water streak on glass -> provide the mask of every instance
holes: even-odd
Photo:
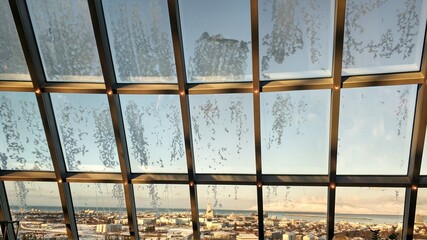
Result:
[[[119,172],[120,170],[114,132],[106,95],[72,94],[56,94],[51,94],[54,112],[66,165],[68,171],[94,171],[101,172],[105,171],[112,172]]]
[[[199,82],[226,82],[251,81],[251,53],[250,12],[250,1],[244,0],[236,0],[232,1],[222,0],[211,1],[207,0],[186,0],[184,1],[179,1],[182,34],[183,38],[185,60],[188,82],[192,83]]]
[[[327,174],[328,169],[329,147],[329,126],[330,90],[315,90],[309,91],[305,91],[294,91],[278,93],[261,93],[261,135],[262,169],[264,174]]]
[[[261,0],[259,6],[259,29],[261,80],[290,79],[306,78],[327,77],[331,77],[332,59],[332,47],[334,12],[334,0]]]
[[[0,144],[0,168],[4,170],[33,170],[37,171],[44,170],[53,171],[52,162],[42,122],[34,93],[0,92],[0,142],[4,144]]]
[[[187,173],[187,164],[186,166],[184,139],[179,100],[179,96],[175,95],[120,95],[121,99],[122,111],[124,115],[124,121],[127,141],[132,172],[152,172],[163,173],[168,172],[183,173]]]
[[[173,54],[172,42],[172,38],[170,30],[170,21],[168,15],[167,1],[149,0],[140,1],[134,0],[120,1],[104,0],[103,4],[109,38],[118,82],[143,83],[177,83],[176,71]]]
[[[0,58],[0,80],[17,80],[30,81],[31,79],[28,73],[28,69],[25,60],[14,21],[10,8],[8,0],[0,0]]]
[[[36,38],[41,55],[44,68],[48,81],[71,82],[103,82],[101,69],[87,1],[81,0],[63,0],[59,1],[53,0],[29,0],[27,3]]]
[[[338,143],[337,174],[353,174],[406,175],[408,167],[408,163],[417,91],[417,85],[402,85],[400,86],[372,87],[364,88],[343,89],[341,95]]]
[[[406,0],[402,1],[386,0],[379,0],[375,1],[367,0],[347,0],[344,38],[343,61],[343,68],[342,73],[344,76],[353,75],[398,72],[419,71],[420,67],[427,17],[427,2],[420,0]]]

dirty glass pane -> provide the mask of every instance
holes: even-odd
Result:
[[[108,103],[106,95],[86,94],[64,94],[56,93],[51,95],[53,107],[66,165],[68,171],[76,171],[119,172],[120,170],[114,132]]]
[[[227,82],[252,81],[251,75],[252,71],[251,66],[251,46],[250,17],[250,1],[244,0],[217,0],[213,1],[207,0],[186,0],[184,1],[179,1],[182,34],[183,38],[185,61],[187,72],[188,82],[192,83],[197,82]]]
[[[140,1],[134,0],[118,1],[108,0],[104,0],[103,4],[110,44],[118,82],[131,83],[169,83],[177,82],[176,75],[176,71],[173,53],[171,32],[167,1],[149,0]]]
[[[412,131],[417,89],[417,85],[403,85],[399,86],[375,87],[343,89],[341,93],[338,145],[337,174],[371,174],[390,175],[395,174],[402,175],[406,175],[407,171]]]
[[[407,0],[403,1],[385,0],[372,1],[370,0],[348,0],[346,10],[342,73],[344,76],[353,75],[398,72],[418,71],[420,67],[427,17],[427,2],[420,0]]]
[[[52,162],[39,110],[34,93],[20,92],[0,92],[0,164],[0,168],[4,170],[48,170],[53,171]]]
[[[261,80],[288,79],[327,77],[331,76],[333,44],[334,8],[334,0],[329,0],[263,0],[259,2],[259,31]]]
[[[298,91],[261,93],[261,132],[262,170],[264,174],[327,174],[329,154],[329,146],[330,90],[308,90],[304,91]]]
[[[253,117],[252,94],[217,94],[213,95],[190,95],[189,99],[192,135],[194,149],[195,167],[197,173],[255,173],[255,169]]]
[[[131,166],[133,172],[161,172],[187,173],[187,168],[185,154],[184,137],[183,133],[180,107],[179,96],[175,95],[120,95],[126,133],[126,138],[129,151],[129,155]]]
[[[81,0],[28,0],[27,3],[37,42],[48,81],[71,82],[103,82],[101,69],[87,1]]]

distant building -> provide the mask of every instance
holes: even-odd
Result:
[[[303,237],[303,240],[314,240],[314,236],[310,235],[307,236],[307,235]]]
[[[108,224],[106,228],[106,232],[121,232],[122,230],[122,224]]]
[[[424,223],[424,215],[418,214],[416,214],[415,219],[415,223]]]
[[[254,234],[239,234],[236,239],[239,240],[246,240],[259,239],[257,238],[259,237]]]
[[[214,217],[214,213],[212,207],[210,203],[210,201],[208,201],[206,211],[206,218],[209,219],[215,218]]]
[[[285,240],[296,240],[296,237],[294,232],[290,232],[292,233],[287,233],[282,236],[282,239]]]

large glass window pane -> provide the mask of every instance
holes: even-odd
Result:
[[[421,167],[420,174],[423,175],[427,175],[427,133],[425,136],[423,152]]]
[[[190,95],[189,97],[192,131],[192,136],[194,147],[195,168],[197,173],[255,173],[254,140],[252,94],[224,94],[222,95]]]
[[[68,171],[113,171],[118,172],[120,169],[114,132],[109,108],[106,95],[74,94],[51,94],[52,102],[66,165]]]
[[[4,170],[53,170],[51,158],[46,138],[38,107],[34,93],[4,92],[0,92],[0,161],[1,163],[0,168]]]
[[[175,95],[121,95],[121,104],[123,111],[127,142],[129,150],[129,156],[132,169],[133,172],[168,172],[183,173],[187,172],[187,168],[185,156],[185,150],[180,107],[179,96]]]
[[[4,182],[9,204],[13,220],[19,220],[20,222],[19,239],[66,239],[67,237],[63,214],[57,183],[53,182]]]
[[[113,239],[128,239],[125,237],[129,235],[128,219],[127,215],[122,184],[94,183],[70,183],[70,185],[73,201],[76,221],[78,229],[79,239],[106,239],[107,237]]]
[[[264,216],[265,239],[303,239],[303,237],[309,237],[309,239],[326,239],[327,230],[326,225],[327,199],[327,187],[302,187],[280,186],[263,186],[263,195],[264,211],[268,215]]]
[[[197,185],[197,191],[201,239],[257,239],[258,233],[257,198],[256,186],[243,186],[221,185]]]
[[[226,82],[251,81],[251,50],[250,11],[250,1],[246,0],[236,0],[232,1],[224,0],[218,0],[214,1],[206,0],[185,0],[179,2],[181,22],[185,56],[185,62],[187,70],[188,82]]]
[[[63,0],[59,1],[55,0],[28,0],[27,3],[44,67],[48,81],[83,82],[103,82],[100,64],[87,1],[81,0]]]
[[[188,185],[164,184],[160,184],[156,185],[152,184],[139,184],[135,186],[135,198],[137,210],[138,226],[140,233],[140,238],[145,239],[157,238],[164,239],[192,239],[193,232],[192,227],[189,189]]]
[[[427,189],[425,188],[420,188],[418,189],[417,198],[416,213],[415,218],[415,222],[413,235],[414,239],[426,239],[427,237],[427,226],[426,222],[427,208]]]
[[[287,1],[277,0],[261,0],[259,8],[259,30],[261,78],[263,80],[327,77],[331,77],[332,55],[333,50],[332,46],[334,10],[334,0],[323,0],[319,1],[309,0],[291,0]]]
[[[261,93],[261,131],[262,139],[261,143],[262,157],[262,169],[264,174],[327,174],[329,153],[329,124],[330,90],[317,90],[307,91],[295,91],[276,93]]]
[[[343,55],[343,75],[353,75],[397,72],[418,71],[420,67],[426,25],[427,13],[427,2],[420,0],[408,0],[404,1],[382,0],[377,1],[365,0],[347,0],[346,12]]]
[[[402,85],[396,86],[343,89],[341,95],[337,168],[337,174],[378,174],[385,175],[396,174],[405,175],[407,172],[414,113],[417,87],[416,85]]]
[[[174,61],[167,1],[149,0],[140,1],[134,0],[120,1],[104,0],[103,4],[107,26],[108,33],[118,82],[147,83],[158,83],[177,82],[176,75],[176,70]]]
[[[356,187],[337,187],[336,192],[336,201],[335,210],[336,214],[335,225],[335,234],[347,236],[351,239],[360,238],[365,239],[402,239],[402,230],[405,189],[401,188],[378,188]],[[378,235],[378,238],[373,237]]]
[[[28,70],[23,53],[17,31],[15,26],[13,17],[10,8],[9,1],[5,0],[0,0],[0,58],[0,80],[20,80],[31,81],[30,77],[28,73]]]

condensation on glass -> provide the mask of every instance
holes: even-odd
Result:
[[[4,182],[12,216],[12,220],[16,220],[20,221],[19,235],[19,239],[66,239],[67,237],[63,214],[57,183],[53,182],[36,182],[9,181]]]
[[[360,237],[364,239],[402,239],[402,231],[403,215],[405,196],[405,188],[385,188],[363,187],[337,187],[336,191],[335,220],[335,235],[343,235],[352,238]]]
[[[262,163],[262,170],[264,174],[327,174],[328,169],[329,149],[330,90],[307,90],[305,91],[298,91],[261,93],[261,141]]]
[[[122,95],[120,96],[126,134],[126,138],[129,151],[129,156],[132,172],[187,173],[187,168],[185,156],[184,135],[183,133],[179,97],[178,95]]]
[[[3,170],[29,170],[38,171],[42,170],[53,171],[52,162],[40,114],[34,93],[16,92],[0,92],[0,144],[0,168]]]
[[[338,145],[337,174],[367,174],[390,175],[406,175],[407,173],[415,106],[415,102],[417,93],[417,85],[403,85],[399,86],[374,87],[346,89],[341,90],[340,115],[338,137]]]
[[[262,0],[259,4],[259,37],[260,65],[261,69],[260,76],[260,80],[311,78],[330,77],[332,66],[334,11],[334,0],[289,0],[285,1],[279,0]]]
[[[142,239],[148,239],[153,236],[163,239],[192,239],[193,233],[190,201],[189,188],[187,184],[182,185],[174,184],[134,184],[135,194],[135,200],[137,212],[139,235]]]
[[[59,1],[53,0],[28,0],[27,3],[37,42],[40,52],[46,76],[48,81],[61,82],[103,82],[103,79],[96,44],[87,1],[81,0],[63,0]]]
[[[12,14],[9,4],[8,0],[0,0],[0,58],[0,80],[25,81],[29,81],[31,80],[25,60],[24,56]]]
[[[200,231],[201,234],[200,239],[256,239],[258,235],[257,192],[256,186],[248,186],[242,185],[238,186],[232,185],[197,185],[197,194],[199,211]]]
[[[326,221],[327,205],[327,187],[310,187],[288,186],[267,186],[263,185],[263,209],[265,213],[264,219],[265,239],[301,239],[306,236],[310,239],[316,238],[319,239],[326,239],[327,231]]]
[[[123,188],[123,184],[101,183],[70,183],[71,193],[74,207],[74,211],[78,230],[79,239],[103,239],[107,235],[113,239],[126,239],[129,234],[128,219]]]
[[[255,173],[254,140],[252,94],[222,94],[220,95],[190,95],[189,99],[191,123],[193,146],[196,173]]]
[[[372,1],[368,0],[347,0],[345,25],[342,74],[345,76],[350,75],[356,75],[382,73],[400,72],[419,71],[421,63],[427,16],[427,2],[420,0],[407,0],[403,1],[385,0]]]
[[[427,215],[427,189],[425,188],[418,188],[417,198],[416,209],[416,213],[414,223],[414,230],[413,235],[414,239],[425,239],[427,236],[427,227],[426,223],[427,219],[426,217]]]
[[[251,50],[250,11],[250,1],[244,0],[233,0],[235,1],[221,0],[212,1],[206,0],[187,0],[183,1],[179,1],[179,6],[185,59],[185,63],[187,75],[187,81],[191,83],[200,82],[229,82],[252,81]]]
[[[108,103],[106,95],[76,94],[65,94],[55,93],[51,95],[53,108],[65,161],[66,165],[68,171],[111,172],[119,172],[120,168],[114,132]]]
[[[176,83],[176,69],[174,61],[170,23],[168,11],[167,1],[149,0],[140,1],[134,0],[120,1],[104,0],[103,5],[111,49],[116,72],[117,82],[124,83]]]

